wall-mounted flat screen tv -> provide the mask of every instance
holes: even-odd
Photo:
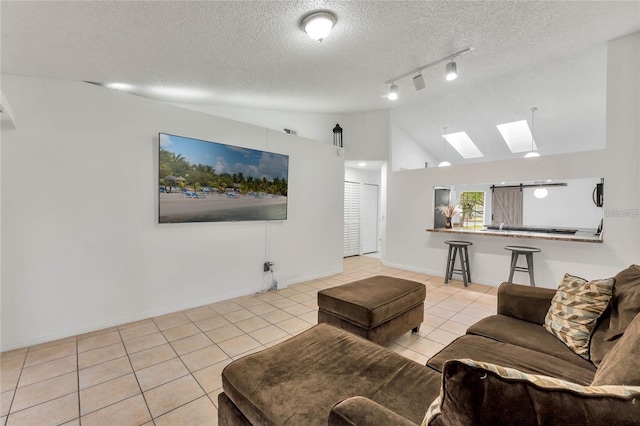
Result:
[[[159,223],[247,221],[278,220],[287,220],[288,164],[289,156],[280,154],[168,134],[159,133]]]

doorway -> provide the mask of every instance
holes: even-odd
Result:
[[[343,257],[378,252],[378,219],[379,185],[345,181],[344,192],[344,232]]]

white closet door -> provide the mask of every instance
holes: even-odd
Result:
[[[344,257],[356,255],[360,255],[360,184],[352,182],[345,182],[344,191],[344,240],[343,253]]]
[[[378,228],[378,186],[370,184],[362,184],[362,203],[360,213],[362,228],[361,234],[362,246],[362,254],[377,252]]]

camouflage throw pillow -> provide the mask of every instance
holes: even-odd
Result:
[[[615,279],[611,278],[589,281],[566,273],[562,282],[557,290],[545,319],[544,328],[558,338],[577,354],[589,361],[589,339],[598,319],[606,309],[611,298]]]

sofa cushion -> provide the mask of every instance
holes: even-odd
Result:
[[[414,423],[381,405],[363,397],[355,396],[340,402],[331,409],[328,421],[328,426],[377,425],[416,426]]]
[[[589,339],[598,319],[607,307],[611,298],[614,281],[613,278],[589,281],[566,273],[563,280],[559,286],[553,299],[545,320],[544,326],[546,330],[557,337],[576,353],[584,358],[589,360]]]
[[[587,387],[550,377],[526,374],[520,371],[492,364],[478,362],[468,359],[447,361],[444,368],[441,394],[428,409],[422,425],[463,425],[467,426],[480,425],[512,425],[593,424],[637,425],[640,414],[640,405],[635,402],[640,396],[640,387],[607,386],[597,387]]]
[[[640,370],[637,357],[640,352],[640,314],[638,314],[624,332],[623,336],[619,339],[612,349],[605,355],[596,372],[592,385],[627,385],[640,386]]]
[[[369,278],[322,290],[318,292],[318,303],[319,309],[365,328],[371,328],[379,325],[424,302],[426,295],[426,285],[417,282],[388,276],[375,276]]]
[[[467,329],[467,333],[487,337],[501,342],[508,343],[538,352],[546,354],[572,363],[588,370],[595,371],[594,365],[578,355],[570,349],[561,341],[544,329],[541,325],[519,320],[506,315],[492,315],[481,320]]]
[[[545,375],[563,379],[586,385],[592,382],[595,372],[595,367],[586,361],[579,365],[541,352],[475,335],[465,335],[457,339],[434,356],[428,360],[427,365],[439,371],[443,371],[445,362],[454,359],[469,358],[480,361],[498,364],[517,369],[527,373]]]
[[[590,347],[591,360],[597,367],[604,357],[622,335],[627,327],[640,311],[640,265],[631,265],[626,269],[618,273],[615,277],[615,283],[611,300],[610,312],[604,314],[601,320],[593,331]]]
[[[263,351],[246,356],[229,364],[222,372],[223,391],[252,424],[326,425],[331,408],[340,401],[356,395],[364,396],[415,423],[420,422],[428,405],[439,393],[440,381],[439,373],[378,345],[326,324],[319,324],[283,342]]]

